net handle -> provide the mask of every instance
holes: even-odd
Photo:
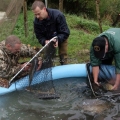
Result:
[[[47,2],[48,4],[47,0],[45,0],[45,5],[47,9]]]
[[[45,46],[40,49],[33,57],[33,58],[30,59],[23,68],[22,68],[11,78],[9,82],[9,86],[10,86],[15,77],[28,65],[35,57],[37,57],[40,52],[44,50],[49,43],[55,39],[57,39],[57,36],[56,36],[51,39],[50,40],[46,45],[45,43]]]

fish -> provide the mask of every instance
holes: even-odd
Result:
[[[82,101],[78,101],[74,102],[73,106],[72,104],[72,109],[75,109],[82,110],[80,111],[89,115],[92,115],[99,114],[105,111],[106,110],[110,109],[112,105],[113,104],[109,102],[104,100],[98,99],[85,99]]]
[[[60,98],[60,95],[56,93],[54,88],[50,89],[49,91],[45,91],[37,90],[38,89],[34,90],[36,89],[32,89],[29,87],[26,88],[27,91],[32,93],[35,94],[36,97],[40,99],[56,99]]]
[[[109,83],[104,83],[106,84],[102,84],[102,87],[108,91],[112,90],[113,86],[113,85]]]
[[[29,92],[40,94],[55,94],[55,90],[53,88],[49,91],[43,91],[39,90],[31,89],[28,87],[25,89]]]

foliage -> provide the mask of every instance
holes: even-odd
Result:
[[[71,14],[81,15],[85,17],[84,18],[97,19],[96,12],[95,0],[64,0],[63,4],[64,10],[64,12]],[[119,14],[117,13],[120,13],[120,0],[100,0],[100,14],[101,18],[105,20],[105,19],[111,22],[112,25],[112,22],[117,18],[115,17]],[[48,7],[50,7],[58,9],[59,8],[58,4],[59,6],[58,2],[59,4],[59,0],[49,0],[48,3]]]
[[[28,11],[27,14],[28,18],[27,23],[28,28],[27,26],[28,33],[28,37],[26,39],[25,37],[24,22],[23,13],[20,14],[18,19],[17,23],[13,32],[13,34],[15,34],[19,37],[21,37],[19,38],[23,40],[22,41],[26,44],[28,44],[36,46],[40,46],[38,43],[38,42],[35,37],[33,30],[33,24],[34,16],[32,12],[30,11]]]

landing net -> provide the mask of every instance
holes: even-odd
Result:
[[[48,99],[59,98],[59,95],[57,94],[55,89],[53,80],[52,75],[52,68],[54,65],[54,60],[53,60],[56,53],[56,50],[53,45],[53,42],[52,42],[47,46],[46,46],[43,52],[44,53],[40,53],[40,56],[42,56],[43,61],[41,69],[38,71],[34,70],[38,67],[33,67],[37,65],[37,64],[32,65],[33,66],[30,71],[29,75],[26,75],[28,76],[22,78],[15,81],[16,86],[16,90],[20,85],[20,88],[24,88],[31,93],[32,93],[33,97],[35,94],[35,97],[42,99]],[[31,71],[35,72],[33,73],[35,74],[31,75],[32,72]],[[37,62],[35,62],[35,63],[39,63]],[[36,59],[32,60],[34,61],[34,60]],[[34,62],[33,63],[32,63],[33,64]]]
[[[52,68],[54,65],[54,59],[56,52],[56,50],[54,46],[53,45],[54,43],[52,42],[44,49],[42,58],[43,58],[42,62],[43,60],[42,68],[40,70],[43,72],[39,72],[40,77],[38,78],[36,79],[33,78],[34,76],[32,78],[32,81],[28,81],[32,83],[31,84],[29,87],[29,91],[33,93],[39,98],[42,99],[40,98],[44,99],[59,98],[59,96],[60,95],[56,94],[56,92],[53,81],[52,74]],[[39,79],[40,83],[38,82],[37,84],[38,79]]]
[[[11,34],[14,28],[16,21],[21,10],[21,8],[23,5],[23,0],[0,0],[0,41],[4,40],[7,36]]]

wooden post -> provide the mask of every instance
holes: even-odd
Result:
[[[65,0],[59,0],[59,9],[62,13],[63,11],[63,1]]]
[[[99,6],[100,0],[95,0],[96,4],[96,10],[98,22],[100,29],[101,34],[102,32],[102,28],[100,15]]]
[[[28,30],[27,17],[27,2],[28,1],[24,0],[23,7],[24,20],[24,24],[25,36],[26,38],[28,35]]]

